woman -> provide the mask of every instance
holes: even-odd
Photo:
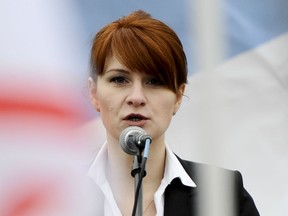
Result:
[[[96,34],[91,51],[91,72],[89,80],[89,91],[92,103],[96,110],[100,112],[101,118],[106,129],[107,142],[103,145],[88,173],[99,189],[99,212],[95,215],[131,215],[134,201],[134,178],[130,175],[133,157],[124,152],[119,144],[119,136],[124,129],[130,126],[142,127],[152,138],[149,157],[146,167],[147,174],[143,181],[143,215],[190,215],[198,209],[198,202],[202,196],[200,190],[203,184],[199,180],[196,170],[211,170],[204,166],[178,158],[169,148],[165,141],[165,133],[173,116],[179,109],[187,80],[187,70],[186,57],[181,43],[174,31],[162,22],[153,18],[143,11],[137,11],[107,25]],[[237,172],[229,171],[223,171],[238,182],[236,190],[239,191],[233,209],[237,211],[237,215],[259,215],[250,195],[243,188],[241,175]]]

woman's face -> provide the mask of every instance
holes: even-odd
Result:
[[[112,56],[111,58],[107,59],[104,74],[98,77],[96,83],[90,79],[89,84],[90,94],[93,105],[97,111],[99,111],[104,125],[107,131],[107,139],[113,139],[118,140],[122,131],[129,126],[138,126],[142,128],[154,139],[161,138],[164,140],[164,133],[169,125],[170,122],[173,115],[178,109],[180,105],[185,87],[185,85],[181,86],[179,96],[170,90],[156,78],[151,75],[140,72],[132,71],[128,69],[118,61],[116,57]]]

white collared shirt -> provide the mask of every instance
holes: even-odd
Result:
[[[91,177],[96,184],[102,191],[105,197],[104,200],[104,216],[120,216],[122,215],[119,208],[116,203],[110,185],[106,176],[107,159],[108,155],[107,150],[107,144],[105,143],[101,148],[89,170],[88,171],[88,176]],[[164,215],[164,193],[167,186],[171,183],[173,179],[177,178],[181,179],[182,184],[192,187],[197,187],[193,181],[184,169],[177,158],[166,143],[166,160],[165,167],[164,176],[159,187],[154,195],[154,200],[156,208],[157,216],[161,216]]]

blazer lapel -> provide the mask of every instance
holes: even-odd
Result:
[[[178,178],[177,178],[172,181],[170,185],[168,185],[165,191],[164,213],[164,216],[173,216],[177,215],[186,216],[191,216],[196,210],[198,199],[197,187],[191,187],[183,185],[180,179]]]

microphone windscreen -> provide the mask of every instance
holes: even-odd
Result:
[[[146,134],[145,130],[140,127],[136,126],[130,126],[123,130],[119,138],[119,142],[123,150],[124,151],[128,154],[133,155],[137,155],[138,151],[139,153],[139,149],[137,146],[136,141],[136,137],[138,137],[140,135],[146,135]]]

